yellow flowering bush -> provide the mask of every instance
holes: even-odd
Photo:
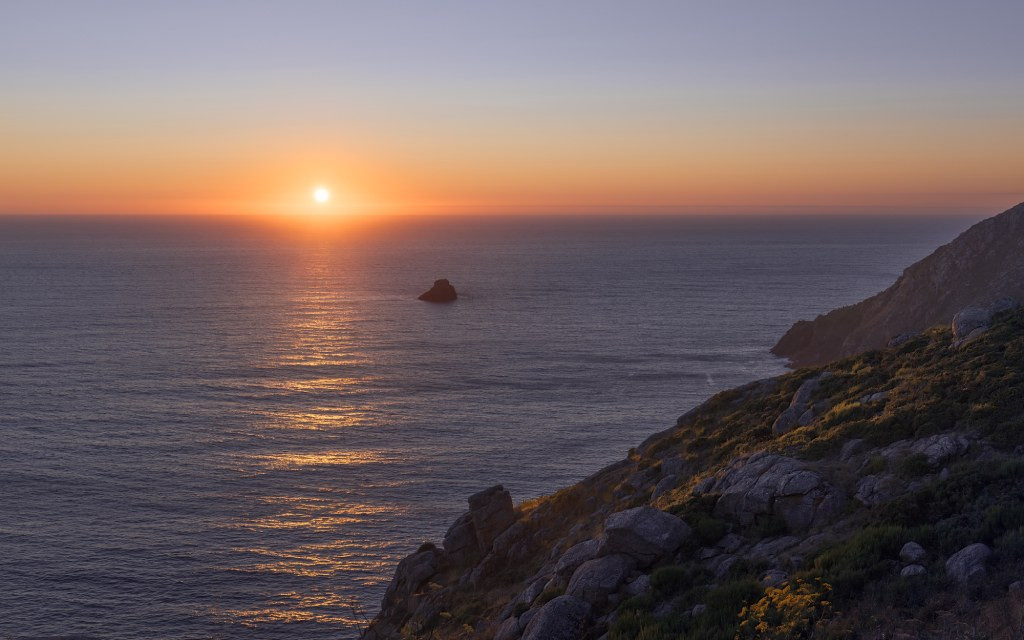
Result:
[[[831,585],[818,579],[813,583],[798,579],[776,587],[767,587],[764,596],[753,604],[745,607],[739,612],[740,624],[736,636],[736,640],[790,640],[808,637],[818,622],[827,618],[831,611],[831,603],[828,599],[832,589]]]

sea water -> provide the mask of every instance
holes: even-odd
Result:
[[[551,493],[624,456],[627,450],[715,392],[785,370],[768,349],[794,321],[854,302],[887,286],[907,267],[970,225],[971,219],[778,217],[752,218],[392,218],[340,227],[297,230],[244,218],[0,218],[0,637],[73,636],[103,638],[352,638],[376,610],[396,562],[426,540],[438,542],[473,492],[501,482],[517,501]],[[457,303],[421,303],[415,297],[444,276],[460,291]]]

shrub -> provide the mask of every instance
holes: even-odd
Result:
[[[819,580],[811,582],[798,579],[777,587],[768,587],[763,597],[752,605],[741,610],[739,614],[740,622],[736,638],[774,640],[792,640],[808,637],[818,624],[830,614],[832,607],[829,597],[831,586]]]

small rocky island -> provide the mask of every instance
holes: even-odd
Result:
[[[430,290],[420,295],[417,299],[436,303],[443,303],[452,302],[457,299],[457,294],[455,289],[447,279],[437,279],[433,284]]]

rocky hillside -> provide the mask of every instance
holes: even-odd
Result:
[[[466,513],[453,523],[443,541],[427,542],[399,564],[380,611],[363,636],[368,640],[398,638],[532,640],[802,638],[1024,638],[1024,311],[1003,310],[981,324],[934,328],[891,347],[722,392],[629,452],[628,458],[552,495],[515,506],[508,492],[497,486],[470,497]]]
[[[776,354],[790,359],[795,366],[812,366],[884,346],[895,337],[916,334],[931,326],[948,322],[957,311],[969,305],[985,306],[1002,297],[1024,300],[1024,203],[1005,212],[976,224],[953,241],[906,269],[902,276],[888,289],[862,302],[834,310],[811,321],[798,321],[779,341],[772,350]]]

